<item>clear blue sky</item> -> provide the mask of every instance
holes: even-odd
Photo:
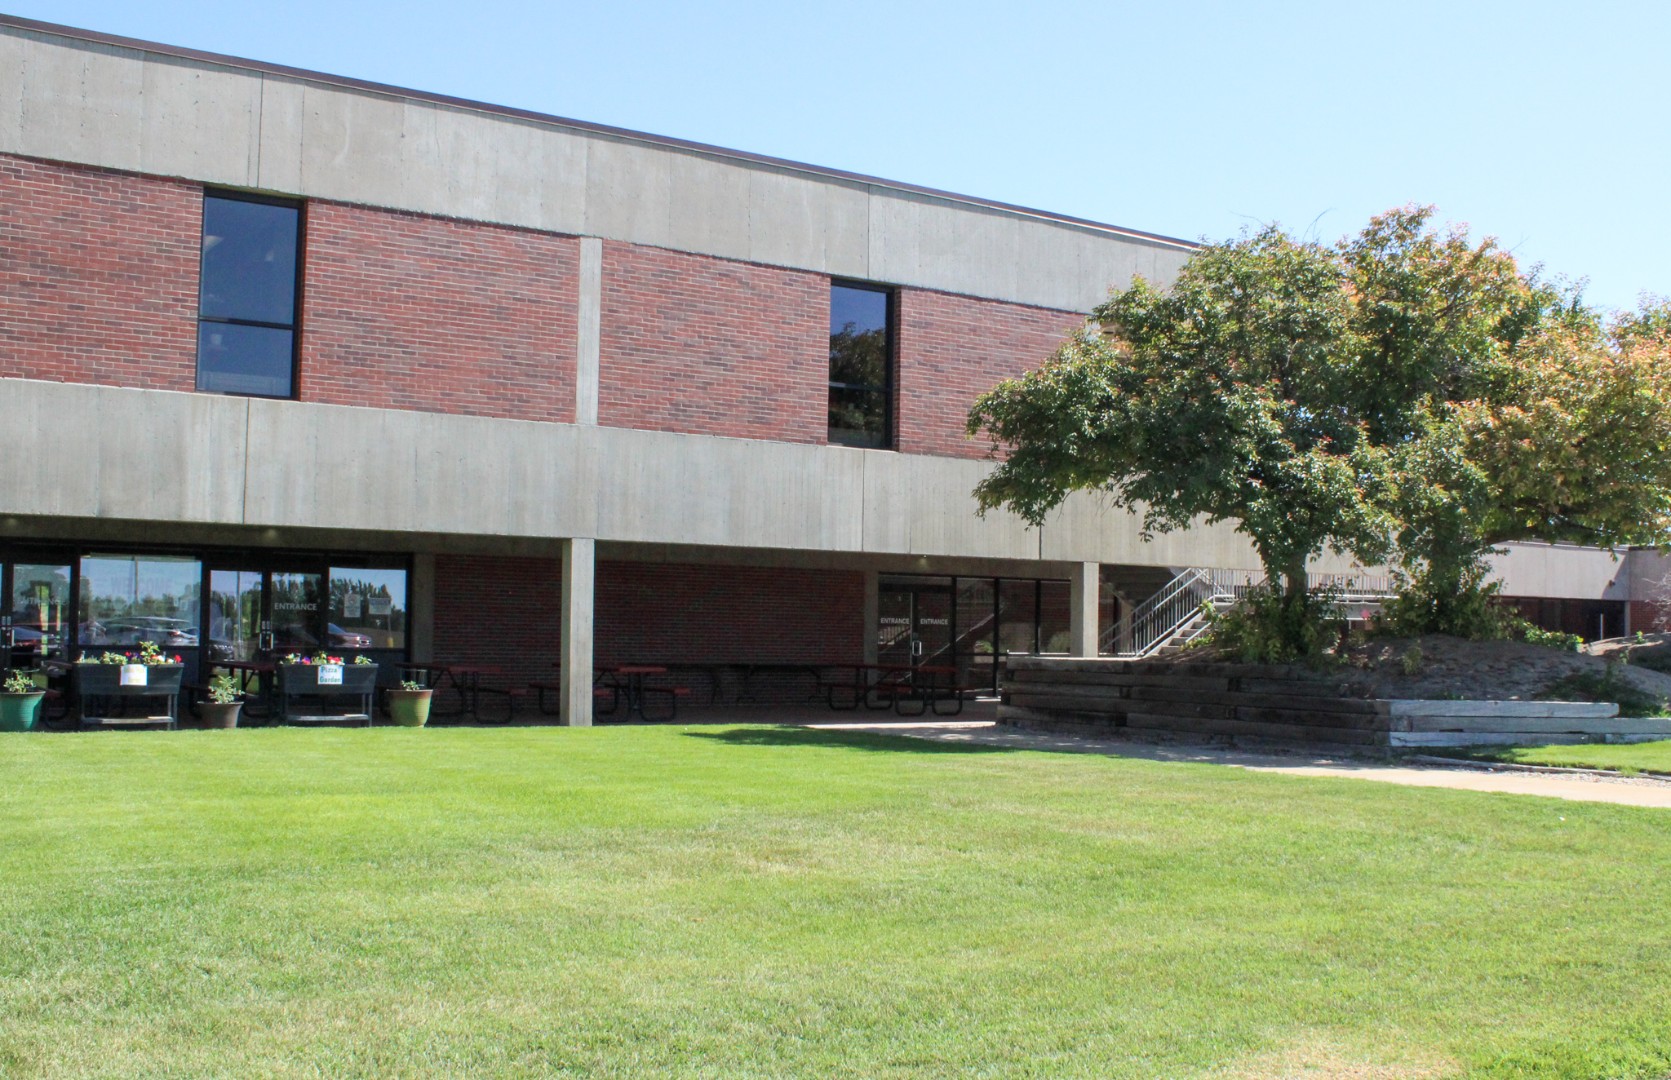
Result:
[[[1035,2],[680,2],[288,2],[276,4],[0,0],[0,8],[22,16],[529,109],[829,166],[1187,238],[1225,238],[1249,223],[1273,221],[1329,240],[1358,229],[1371,214],[1405,202],[1429,203],[1554,274],[1589,279],[1589,297],[1604,306],[1634,306],[1639,293],[1671,294],[1671,12],[1667,3],[1425,2],[1339,3]]]

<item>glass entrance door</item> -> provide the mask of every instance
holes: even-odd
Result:
[[[18,562],[0,563],[0,598],[5,605],[0,611],[0,670],[11,667],[34,668],[44,659],[66,660],[68,649],[72,567],[66,562]]]
[[[261,649],[264,618],[264,573],[259,571],[212,569],[210,573],[207,641],[210,661],[220,660],[253,661]]]
[[[884,579],[879,584],[878,662],[882,664],[917,667],[925,665],[948,665],[952,663],[952,589],[950,583]]]
[[[295,652],[311,654],[327,648],[322,605],[324,576],[322,572],[265,569],[211,568],[209,575],[209,659],[247,661]]]

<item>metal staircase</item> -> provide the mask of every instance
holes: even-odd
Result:
[[[1130,658],[1143,658],[1181,649],[1198,638],[1210,625],[1212,613],[1225,611],[1240,601],[1247,591],[1265,583],[1263,572],[1200,568],[1184,569],[1147,600],[1130,608],[1102,637],[1101,653]],[[1336,602],[1346,608],[1361,606],[1366,612],[1394,594],[1386,577],[1374,575],[1308,574],[1307,586],[1310,590],[1327,589],[1334,593]]]

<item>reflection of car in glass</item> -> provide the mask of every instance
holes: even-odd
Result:
[[[45,651],[56,647],[56,639],[45,634],[40,630],[24,626],[13,626],[12,631],[12,664],[27,664]]]
[[[152,642],[163,648],[192,648],[198,645],[198,630],[188,620],[150,616],[137,616],[122,620],[114,620],[103,624],[106,643],[117,646],[134,646],[146,641]]]
[[[339,648],[362,649],[371,647],[372,642],[369,636],[352,631],[346,630],[331,622],[328,627],[330,641],[331,645]]]
[[[275,649],[301,649],[318,647],[318,640],[311,634],[294,625],[277,627],[274,632]],[[332,622],[328,626],[328,647],[344,649],[364,649],[372,647],[371,639],[366,635],[347,630]]]

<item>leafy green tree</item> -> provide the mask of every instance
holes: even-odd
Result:
[[[1232,522],[1252,543],[1282,601],[1275,607],[1279,642],[1304,652],[1308,614],[1306,561],[1328,547],[1376,562],[1389,552],[1394,523],[1381,505],[1388,455],[1369,440],[1362,419],[1343,405],[1353,393],[1352,302],[1341,260],[1329,247],[1297,241],[1273,227],[1195,252],[1169,290],[1162,292],[1141,279],[1096,310],[1103,334],[1089,330],[1067,340],[1042,368],[994,388],[976,402],[968,421],[969,434],[988,433],[1005,456],[974,492],[983,510],[1006,505],[1035,525],[1075,489],[1102,489],[1115,504],[1141,513],[1145,535],[1186,527],[1196,520]]]
[[[1433,229],[1431,208],[1405,207],[1373,219],[1362,232],[1331,247],[1295,239],[1274,226],[1198,250],[1164,293],[1140,278],[1093,312],[1094,324],[1062,345],[1043,367],[981,396],[970,413],[968,431],[990,436],[999,464],[974,492],[983,511],[1005,505],[1037,525],[1074,489],[1094,489],[1142,515],[1145,534],[1228,520],[1251,541],[1281,599],[1264,607],[1280,651],[1302,654],[1320,639],[1309,631],[1305,563],[1328,547],[1371,563],[1396,555],[1408,590],[1402,612],[1413,629],[1483,634],[1492,628],[1485,559],[1494,544],[1516,539],[1647,543],[1666,538],[1671,506],[1671,305],[1652,304],[1607,326],[1577,296],[1526,273],[1490,239],[1473,244],[1463,228]]]

